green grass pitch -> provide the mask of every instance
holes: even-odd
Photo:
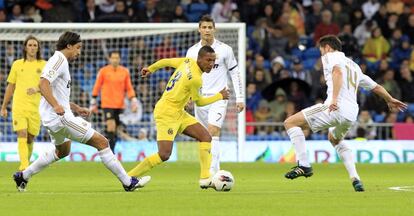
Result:
[[[130,193],[125,193],[117,179],[99,163],[61,162],[53,165],[31,179],[26,192],[22,193],[17,192],[11,177],[18,164],[2,162],[0,166],[0,215],[51,215],[55,216],[110,215],[229,215],[294,215],[319,216],[323,215],[338,216],[382,216],[410,216],[414,215],[414,164],[359,164],[358,169],[367,190],[363,193],[354,192],[345,170],[342,164],[314,164],[314,177],[288,180],[282,176],[293,164],[241,163],[224,163],[221,167],[232,172],[235,178],[235,186],[231,192],[217,192],[211,189],[202,191],[198,186],[198,163],[184,162],[166,163],[151,171],[152,181],[143,189]],[[389,190],[389,187],[400,187],[402,186],[413,186],[406,191]],[[136,163],[125,163],[126,170],[131,169]]]

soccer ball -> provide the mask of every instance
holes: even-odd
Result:
[[[213,176],[212,181],[215,187],[215,190],[218,191],[230,191],[234,185],[234,178],[232,174],[228,171],[222,170],[220,170]]]

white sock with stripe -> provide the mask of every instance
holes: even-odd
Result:
[[[23,178],[27,180],[33,175],[39,172],[48,166],[48,165],[53,163],[59,159],[55,152],[55,148],[48,150],[43,154],[36,160],[26,169],[23,172]]]
[[[309,167],[310,167],[309,159],[308,158],[306,148],[305,137],[303,132],[301,128],[299,127],[293,127],[286,131],[287,132],[293,145],[295,149],[296,155],[296,159],[298,162],[300,166]]]
[[[213,175],[218,171],[220,170],[220,154],[219,137],[215,136],[212,137],[211,145],[211,149],[212,159],[210,169],[210,173]]]
[[[107,168],[115,175],[116,175],[123,185],[129,186],[131,183],[131,177],[127,175],[126,171],[125,170],[115,156],[109,147],[98,152],[99,155],[102,161]]]
[[[347,145],[347,144],[342,141],[337,145],[336,144],[335,148],[337,152],[344,164],[348,172],[351,179],[354,178],[356,178],[360,180],[360,178],[357,172],[353,155],[352,156],[352,151]]]

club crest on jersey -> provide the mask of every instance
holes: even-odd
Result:
[[[173,129],[171,128],[168,129],[168,134],[171,135],[173,134]]]
[[[52,78],[53,78],[53,76],[55,73],[55,71],[53,70],[49,70],[47,74],[47,77]]]
[[[15,126],[19,123],[18,122],[17,120],[14,120],[14,124]]]
[[[39,68],[38,67],[36,71],[37,73],[38,74],[39,74],[43,71]]]

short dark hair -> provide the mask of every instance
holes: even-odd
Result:
[[[111,55],[113,54],[118,54],[120,57],[121,55],[120,51],[116,50],[112,50],[111,52],[110,50],[109,57],[113,56]]]
[[[207,45],[206,45],[201,48],[200,49],[198,53],[198,57],[204,56],[206,53],[215,53],[214,49],[211,47]]]
[[[36,60],[40,60],[42,59],[41,55],[40,42],[35,36],[31,35],[29,35],[25,40],[23,44],[23,58],[25,62],[27,58],[27,53],[26,48],[27,44],[29,41],[30,40],[35,40],[37,42],[38,48],[37,52],[36,53]]]
[[[213,18],[208,14],[204,15],[200,18],[199,23],[199,27],[200,27],[202,22],[212,22],[213,26],[214,27],[215,27],[215,23]]]
[[[333,49],[337,51],[342,51],[342,43],[338,37],[334,35],[328,35],[321,37],[319,40],[319,46],[322,47],[326,47],[324,46],[328,45]]]
[[[59,51],[64,49],[67,48],[68,45],[74,45],[80,42],[81,42],[80,35],[74,32],[71,32],[67,31],[60,36],[56,45],[57,50]]]

